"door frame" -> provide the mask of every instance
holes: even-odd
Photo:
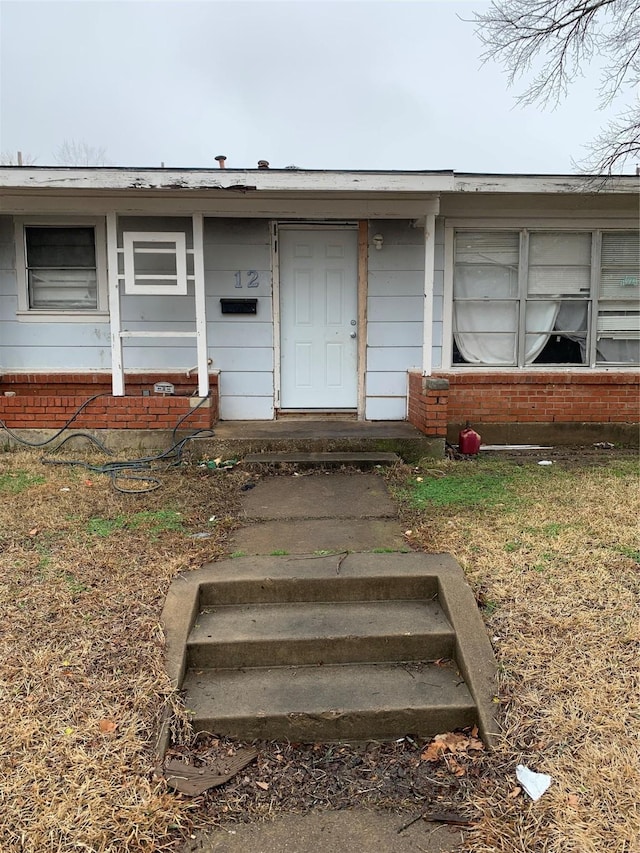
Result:
[[[368,220],[323,222],[284,220],[271,222],[272,290],[274,348],[274,413],[281,411],[281,348],[280,275],[279,236],[281,230],[304,230],[323,231],[348,230],[357,232],[357,327],[358,331],[357,346],[357,420],[364,420],[366,396],[367,309],[368,277]]]

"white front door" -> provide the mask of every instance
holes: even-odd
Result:
[[[279,239],[280,273],[281,382],[280,409],[355,409],[357,405],[357,231],[348,229],[321,230],[281,228]]]

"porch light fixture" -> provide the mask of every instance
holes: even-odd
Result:
[[[373,236],[372,241],[376,250],[381,250],[384,242],[384,238],[382,234],[379,233]]]

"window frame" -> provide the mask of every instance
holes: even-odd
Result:
[[[496,217],[490,220],[479,219],[445,218],[444,299],[442,357],[442,369],[454,372],[521,372],[525,370],[533,370],[541,372],[555,372],[559,370],[584,371],[600,370],[611,371],[637,371],[638,364],[610,364],[597,362],[597,326],[599,311],[600,294],[602,234],[609,232],[638,233],[638,223],[622,217],[595,221],[576,218],[571,221],[547,218],[536,220],[505,219]],[[528,236],[532,233],[589,233],[591,237],[591,260],[590,293],[585,300],[588,306],[588,339],[586,363],[525,364],[521,362],[524,345],[523,331],[525,320],[521,309],[517,341],[518,365],[501,365],[453,363],[453,314],[454,302],[453,293],[455,262],[455,234],[460,231],[517,231],[520,235],[519,282],[519,304],[529,296],[524,291],[523,282],[527,278],[528,270],[522,267],[523,258],[528,259]]]
[[[194,277],[188,275],[187,262],[186,231],[122,231],[124,267],[124,294],[129,295],[155,295],[184,296],[188,294],[188,279]],[[176,273],[167,275],[141,274],[136,271],[136,256],[138,252],[157,254],[170,254],[176,260]],[[136,249],[135,243],[173,243],[175,249]],[[153,281],[175,279],[175,284],[172,286],[153,284]],[[138,283],[138,279],[149,283]]]
[[[104,217],[65,217],[29,216],[14,218],[16,257],[16,272],[18,291],[18,305],[17,316],[20,321],[47,321],[63,318],[65,322],[85,322],[99,318],[109,319],[107,273],[106,225]],[[97,307],[93,309],[60,309],[34,308],[30,307],[26,241],[26,231],[27,227],[56,228],[93,228],[94,238],[96,269]]]

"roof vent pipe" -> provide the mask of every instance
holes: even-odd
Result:
[[[224,169],[225,167],[226,156],[224,155],[217,155],[214,159],[217,161],[220,169]]]
[[[269,169],[269,161],[265,160],[259,160],[258,163],[258,169]]]

